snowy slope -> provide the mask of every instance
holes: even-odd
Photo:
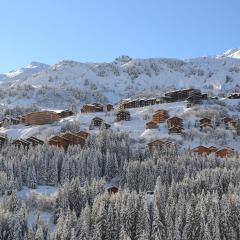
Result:
[[[18,69],[10,71],[10,72],[4,74],[0,74],[0,84],[4,84],[17,82],[21,80],[22,81],[30,76],[34,76],[33,75],[46,69],[50,66],[48,65],[43,63],[35,62],[31,62],[28,66]]]
[[[205,57],[183,60],[159,58],[139,59],[132,59],[126,56],[120,57],[109,63],[83,63],[72,61],[63,61],[51,66],[35,63],[25,68],[8,73],[4,75],[0,75],[0,103],[8,105],[27,105],[35,104],[43,107],[66,108],[75,102],[79,107],[85,102],[89,103],[96,101],[117,103],[120,99],[141,94],[156,95],[161,95],[164,91],[175,88],[194,87],[202,89],[205,92],[212,92],[217,93],[239,90],[240,86],[240,59],[235,58],[240,52],[235,49],[220,56]]]
[[[223,112],[225,114],[239,118],[239,108],[240,100],[221,99],[218,104],[210,104],[206,102],[196,108],[187,108],[184,102],[167,103],[138,108],[129,109],[131,116],[131,121],[127,121],[115,122],[115,112],[103,113],[105,112],[89,113],[84,114],[78,113],[77,115],[63,119],[58,123],[37,126],[14,125],[7,128],[0,128],[0,134],[5,134],[10,138],[16,139],[17,138],[21,138],[25,139],[31,136],[35,136],[43,140],[49,139],[53,135],[60,133],[61,125],[66,121],[76,121],[80,123],[80,128],[91,133],[98,133],[100,128],[95,128],[89,131],[89,126],[92,119],[97,116],[103,119],[106,123],[111,124],[111,129],[114,131],[123,131],[129,133],[129,136],[136,142],[141,142],[143,147],[144,146],[151,141],[159,138],[172,140],[178,143],[182,149],[190,147],[192,148],[202,144],[208,146],[215,145],[218,147],[222,146],[224,141],[227,142],[223,145],[231,146],[236,149],[239,147],[240,138],[230,130],[223,130],[219,127],[212,132],[207,134],[200,132],[199,127],[191,129],[189,125],[194,126],[195,122],[200,119],[199,113],[202,117],[206,117],[205,113],[208,112],[214,111],[218,113]],[[185,130],[183,135],[189,135],[194,134],[194,139],[186,138],[180,135],[169,135],[168,132],[166,123],[158,124],[158,128],[154,129],[145,129],[146,122],[150,121],[154,112],[159,109],[164,109],[168,111],[170,116],[178,116],[183,118],[184,122],[184,128]],[[220,134],[224,132],[224,136]]]

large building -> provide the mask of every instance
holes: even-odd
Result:
[[[52,111],[44,111],[40,112],[33,112],[25,115],[25,124],[30,125],[37,125],[50,124],[56,121],[59,121],[60,118],[58,114]]]

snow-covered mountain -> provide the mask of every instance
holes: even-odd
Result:
[[[235,48],[231,49],[225,52],[222,56],[223,57],[228,57],[233,58],[240,59],[240,49],[238,48]]]
[[[159,95],[166,90],[187,87],[194,87],[199,88],[206,92],[213,92],[217,93],[226,92],[231,92],[240,89],[240,49],[228,50],[222,55],[182,60],[161,58],[137,59],[132,59],[127,56],[122,56],[109,63],[82,63],[74,61],[62,61],[51,66],[35,62],[24,68],[0,75],[0,102],[3,104],[36,104],[43,107],[66,107],[73,103],[80,105],[85,102],[99,101],[104,102],[116,102],[123,98],[141,94]]]

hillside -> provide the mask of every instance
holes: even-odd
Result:
[[[122,56],[109,63],[83,63],[72,61],[62,61],[51,66],[44,64],[33,62],[27,67],[4,74],[0,75],[0,100],[1,104],[10,105],[30,105],[35,104],[43,108],[65,108],[74,103],[80,106],[85,102],[89,103],[94,101],[115,103],[124,98],[141,94],[159,96],[163,92],[169,89],[189,87],[199,88],[206,92],[210,92],[215,94],[231,92],[239,90],[240,74],[240,67],[239,50],[235,49],[218,56],[204,57],[184,60],[160,58],[155,59],[151,58],[147,59],[132,59],[126,56]]]

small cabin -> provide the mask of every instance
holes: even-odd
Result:
[[[62,148],[66,151],[68,147],[71,142],[71,141],[61,136],[56,136],[52,137],[50,140],[49,138],[48,144],[54,146],[56,146]]]
[[[30,142],[32,146],[43,145],[44,143],[45,142],[37,138],[32,136],[32,137],[27,138],[26,141]]]
[[[52,111],[43,111],[41,112],[33,112],[25,115],[25,124],[30,125],[37,125],[50,124],[56,121],[59,121],[60,119],[59,115],[56,113]]]
[[[15,140],[11,143],[14,145],[18,147],[20,147],[29,148],[29,147],[31,143],[30,142],[23,139],[18,139],[16,140]]]
[[[233,156],[234,152],[234,150],[232,148],[224,147],[219,149],[216,151],[216,156],[223,158],[229,157]]]
[[[84,138],[79,136],[72,133],[66,133],[59,135],[63,138],[67,139],[69,141],[69,145],[80,145],[82,148],[85,144],[85,140]]]
[[[118,112],[117,113],[116,115],[117,121],[130,121],[130,112],[128,111],[123,110]]]
[[[167,119],[168,128],[177,127],[182,127],[183,123],[183,119],[179,117],[175,116]]]
[[[118,187],[114,186],[110,186],[112,187],[108,187],[107,190],[109,194],[115,194],[119,191]]]
[[[196,147],[193,149],[192,150],[193,153],[196,153],[200,155],[207,155],[211,153],[211,150],[208,148],[204,146],[200,146]]]
[[[91,122],[90,126],[93,127],[100,127],[104,121],[103,120],[102,118],[98,117],[94,117],[91,121]]]
[[[233,118],[229,117],[224,117],[222,120],[225,125],[229,124],[228,123],[233,121]]]
[[[102,104],[98,103],[94,103],[92,104],[87,104],[83,105],[82,109],[81,107],[81,112],[83,113],[98,112],[103,112],[103,110],[104,106]]]
[[[148,142],[148,147],[151,152],[152,150],[158,148],[156,149],[160,149],[164,147],[165,143],[166,142],[160,139],[158,139],[153,141],[149,143]]]
[[[158,123],[162,123],[166,121],[169,117],[168,112],[165,110],[156,110],[158,111],[154,111],[156,112],[154,113],[152,118],[154,122]]]
[[[156,129],[158,125],[157,123],[153,121],[150,121],[146,123],[146,129]]]

